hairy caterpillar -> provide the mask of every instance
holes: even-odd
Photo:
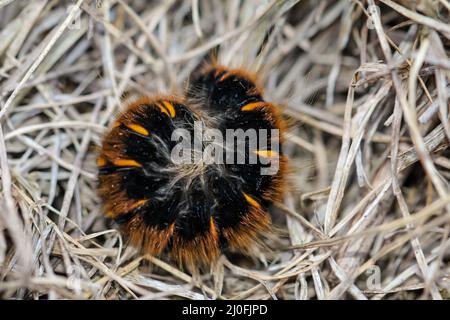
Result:
[[[270,230],[271,220],[267,208],[273,201],[280,200],[283,194],[286,159],[280,147],[274,150],[274,140],[281,145],[283,141],[284,123],[276,106],[263,100],[263,93],[254,75],[240,69],[231,69],[215,64],[209,64],[191,76],[183,98],[167,96],[143,97],[129,104],[105,136],[98,159],[99,175],[99,191],[105,215],[116,222],[132,244],[147,253],[157,255],[165,252],[178,263],[190,267],[207,265],[216,260],[222,252],[229,250],[250,254],[258,243],[261,234]],[[186,159],[201,158],[196,162],[175,162],[173,150],[180,142],[173,138],[175,130],[191,137],[196,135],[196,124],[202,124],[201,134],[210,131],[226,136],[230,130],[245,132],[266,132],[266,136],[256,135],[256,144],[247,136],[235,136],[234,145],[221,145],[215,140],[201,140],[200,149],[193,147],[184,150]],[[275,164],[277,169],[271,174],[262,174],[262,168]],[[203,155],[208,146],[213,146],[214,154]],[[221,162],[213,161],[212,157],[225,159]],[[255,156],[257,162],[246,161]],[[244,163],[235,160],[240,157]],[[174,135],[179,138],[184,135]]]

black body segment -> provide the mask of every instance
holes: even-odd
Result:
[[[206,108],[213,112],[217,112],[221,114],[227,114],[237,112],[242,106],[252,102],[262,101],[262,94],[255,83],[246,73],[239,70],[233,70],[218,66],[206,68],[203,72],[199,72],[191,77],[187,93],[188,98],[194,101],[200,101]]]

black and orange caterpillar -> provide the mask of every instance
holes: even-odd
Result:
[[[278,152],[270,149],[246,151],[258,153],[258,159],[277,156],[275,161],[279,161],[279,171],[273,175],[262,175],[260,170],[263,165],[259,160],[256,164],[175,164],[171,159],[171,151],[177,142],[170,139],[174,130],[182,128],[192,132],[195,121],[201,121],[225,134],[226,129],[279,129],[281,145],[283,141],[284,123],[277,107],[263,99],[263,92],[254,75],[240,69],[231,69],[215,64],[208,64],[192,75],[186,89],[184,98],[168,96],[143,97],[129,104],[105,136],[98,159],[99,175],[99,191],[105,215],[115,221],[127,236],[131,244],[142,249],[146,253],[157,255],[165,252],[182,266],[195,267],[208,265],[216,260],[221,253],[229,250],[250,254],[259,243],[260,235],[271,230],[271,219],[267,209],[272,202],[280,200],[283,194],[286,159],[280,147]]]

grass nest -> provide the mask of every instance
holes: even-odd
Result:
[[[176,1],[114,0],[40,1],[0,0],[0,297],[4,299],[402,299],[448,299],[450,287],[450,149],[449,100],[450,92],[450,5],[448,0],[344,0],[332,1],[284,0]],[[272,211],[273,219],[283,236],[266,240],[273,253],[270,257],[223,256],[210,272],[193,275],[161,257],[139,255],[103,216],[96,190],[96,150],[107,127],[111,125],[127,97],[181,91],[190,73],[213,52],[225,66],[249,66],[261,76],[267,99],[276,102],[291,124],[285,147],[292,168],[289,193]]]

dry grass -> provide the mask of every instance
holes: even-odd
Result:
[[[450,283],[450,162],[449,158],[450,4],[448,0],[349,0],[327,1],[188,0],[180,1],[108,0],[48,1],[0,0],[0,297],[7,299],[149,299],[176,298],[199,299],[352,299],[449,298]],[[189,73],[214,49],[222,63],[234,66],[245,65],[262,73],[268,99],[278,102],[293,123],[286,147],[293,168],[290,193],[273,211],[274,220],[284,232],[284,238],[267,240],[275,252],[269,260],[238,257],[222,258],[212,272],[194,277],[162,259],[138,256],[102,216],[95,190],[96,184],[95,147],[127,96],[180,90]]]

